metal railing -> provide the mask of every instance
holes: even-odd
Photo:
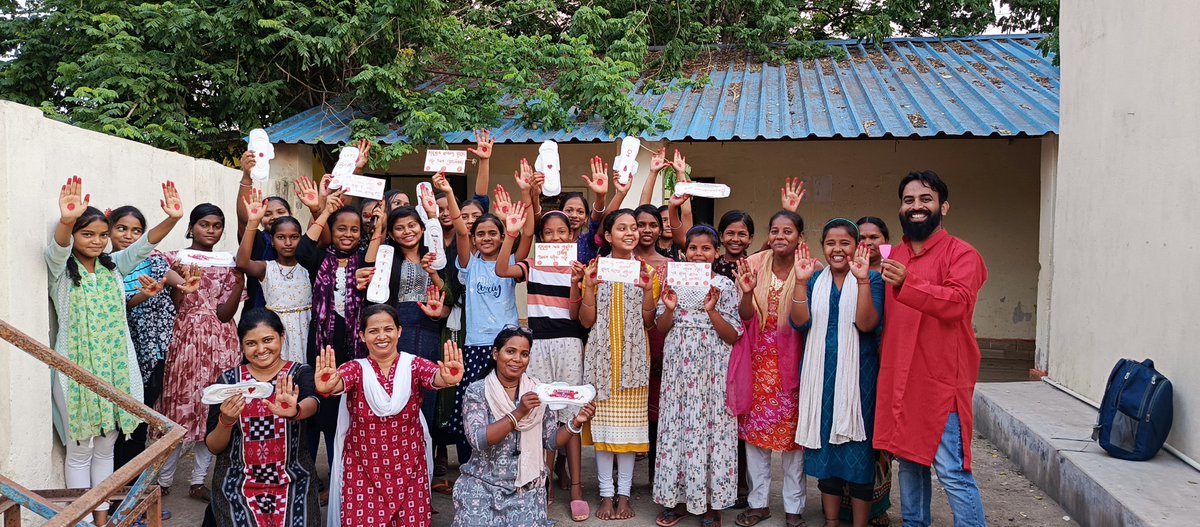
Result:
[[[55,370],[148,423],[151,437],[158,436],[144,451],[105,480],[91,489],[29,490],[0,474],[0,509],[4,527],[19,527],[21,523],[21,509],[25,508],[47,520],[45,527],[94,526],[91,522],[81,521],[103,503],[120,499],[120,505],[112,509],[109,522],[117,527],[128,527],[145,515],[147,525],[157,527],[161,525],[161,494],[157,482],[158,473],[170,455],[180,444],[186,433],[185,429],[67,359],[4,321],[0,320],[0,338],[31,355]],[[126,483],[137,478],[130,487]]]

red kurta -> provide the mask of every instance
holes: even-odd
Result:
[[[882,343],[874,443],[876,449],[888,451],[907,460],[929,466],[933,461],[949,414],[957,411],[961,425],[965,471],[971,469],[972,399],[980,363],[980,354],[972,323],[977,294],[988,276],[982,258],[972,246],[950,235],[943,229],[925,241],[922,254],[915,255],[909,240],[896,247],[889,258],[907,267],[906,279],[901,288],[886,287],[885,321]]]

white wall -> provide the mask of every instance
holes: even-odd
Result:
[[[57,197],[64,179],[74,174],[83,178],[84,191],[91,194],[91,204],[102,210],[128,204],[139,206],[152,226],[165,216],[158,205],[163,180],[174,180],[187,209],[205,200],[224,208],[228,222],[235,222],[233,206],[241,173],[211,161],[204,161],[74,127],[43,117],[39,110],[0,100],[0,248],[0,318],[47,344],[50,336],[50,314],[43,249],[51,240],[53,225],[58,220]],[[62,488],[61,449],[51,429],[49,369],[25,353],[0,340],[0,472],[29,488]],[[165,251],[185,247],[186,217],[159,247]],[[233,250],[236,244],[231,226],[218,249]]]
[[[1195,273],[1200,256],[1196,226],[1200,224],[1200,177],[1196,174],[1200,161],[1200,71],[1195,58],[1200,52],[1200,35],[1193,26],[1200,17],[1200,3],[1193,0],[1127,1],[1066,0],[1061,4],[1062,74],[1061,136],[1054,209],[1052,280],[1048,342],[1050,376],[1094,400],[1100,400],[1110,368],[1119,357],[1153,358],[1161,371],[1175,382],[1174,430],[1168,442],[1192,458],[1200,458],[1200,363],[1196,360],[1196,318],[1200,308],[1200,282]]]

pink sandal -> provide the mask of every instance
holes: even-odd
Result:
[[[569,505],[573,522],[584,522],[590,518],[590,508],[587,502],[583,500],[572,500]]]

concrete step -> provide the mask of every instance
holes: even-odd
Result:
[[[1111,457],[1089,438],[1098,412],[1093,408],[1043,382],[979,383],[974,396],[975,430],[990,440],[1024,471],[1025,476],[1063,506],[1081,526],[1194,526],[1200,524],[1200,473],[1165,451],[1146,462],[1125,461]]]

